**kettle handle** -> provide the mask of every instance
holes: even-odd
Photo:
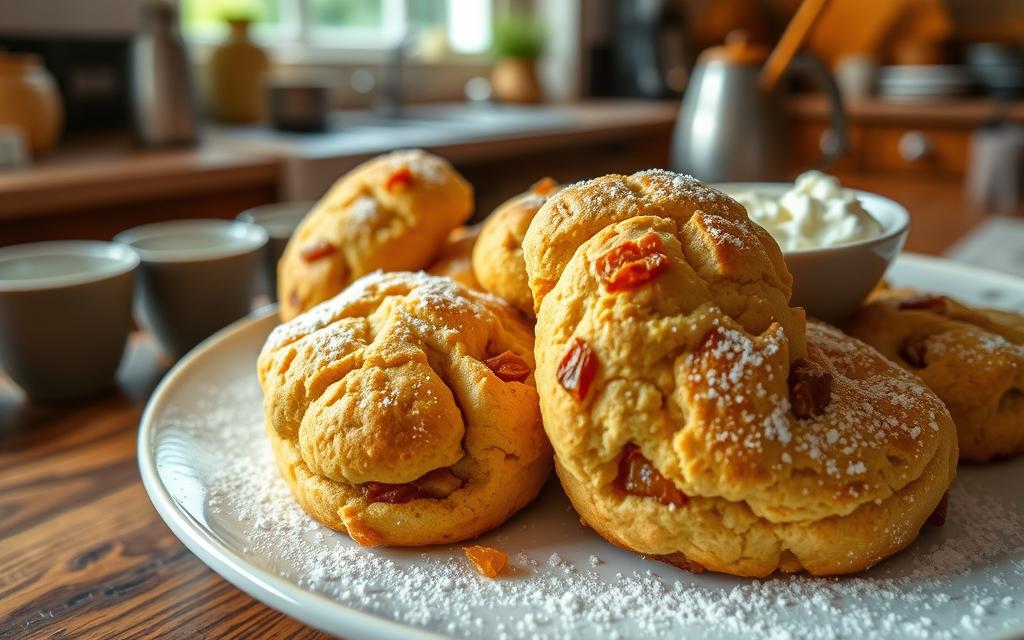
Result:
[[[835,137],[835,143],[830,150],[823,150],[817,166],[821,169],[827,169],[846,149],[849,141],[846,116],[839,90],[832,76],[820,59],[808,54],[799,54],[793,58],[787,70],[788,73],[798,73],[811,77],[824,93],[831,107],[831,130]]]

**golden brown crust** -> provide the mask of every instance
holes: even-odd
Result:
[[[486,220],[472,256],[473,266],[477,279],[485,290],[505,299],[531,319],[535,316],[532,294],[530,290],[522,247],[523,239],[537,211],[560,187],[553,179],[546,177],[536,183],[526,192],[508,200],[498,207]]]
[[[473,249],[480,236],[482,225],[475,225],[458,227],[451,232],[440,251],[436,260],[427,271],[432,275],[449,277],[467,287],[480,291],[484,291],[474,274],[472,260]]]
[[[500,524],[534,497],[550,472],[551,452],[542,428],[533,376],[505,380],[487,366],[486,360],[509,351],[533,372],[533,341],[530,329],[514,310],[496,297],[470,290],[447,278],[403,272],[367,275],[334,298],[274,330],[259,357],[258,370],[265,397],[266,427],[281,471],[303,509],[328,526],[348,533],[362,545],[424,545],[469,539]],[[375,488],[405,490],[440,470],[455,481],[436,498],[415,494],[412,499],[390,502],[372,496]]]
[[[923,380],[946,404],[957,426],[961,459],[978,462],[1024,453],[1024,317],[1009,312],[968,307],[950,298],[906,289],[876,291],[865,306],[847,325],[847,330]]]
[[[278,266],[278,294],[281,317],[287,320],[333,296],[358,277],[376,270],[397,271],[424,268],[434,259],[449,233],[472,214],[472,187],[443,159],[419,150],[404,150],[377,157],[360,165],[340,178],[304,219],[289,242]]]
[[[566,188],[539,211],[524,242],[528,272],[539,309],[536,329],[537,383],[547,431],[556,452],[556,469],[571,500],[587,523],[614,543],[648,555],[678,558],[715,570],[754,577],[784,570],[831,574],[859,571],[908,545],[948,489],[955,473],[956,445],[952,422],[940,400],[915,379],[866,346],[819,322],[806,327],[802,311],[788,306],[790,278],[778,250],[725,196],[668,172],[648,172],[630,177],[614,176]],[[684,497],[672,503],[627,492],[620,483],[621,461],[632,446]],[[794,388],[813,394],[816,384],[796,385],[790,378],[804,369],[829,380],[824,403],[796,400]],[[575,373],[592,366],[593,377],[581,393]],[[580,341],[590,350],[591,363],[570,355]]]
[[[750,330],[760,333],[773,321],[780,321],[789,338],[791,358],[799,358],[803,352],[803,310],[787,306],[792,290],[792,280],[777,244],[763,228],[750,222],[742,206],[724,194],[690,177],[661,170],[649,170],[627,176],[611,175],[565,187],[543,207],[524,238],[523,246],[535,310],[552,289],[580,245],[610,225],[631,218],[649,215],[672,221],[686,243],[683,248],[695,276],[714,286],[710,289],[716,303]]]
[[[864,570],[905,548],[913,541],[945,493],[937,488],[947,484],[956,467],[956,446],[931,460],[919,478],[881,501],[864,503],[848,515],[778,524],[756,516],[746,504],[713,498],[691,497],[688,506],[670,511],[652,500],[629,496],[606,500],[563,469],[556,456],[556,471],[573,505],[588,525],[616,546],[640,552],[688,571],[699,572],[703,569],[751,577],[763,577],[776,571],[793,572],[806,571],[815,575],[840,575]],[[684,547],[686,551],[660,551]]]
[[[681,553],[677,552],[671,554],[656,556],[649,556],[653,559],[670,564],[680,569],[694,573],[703,573],[707,568],[691,560]]]

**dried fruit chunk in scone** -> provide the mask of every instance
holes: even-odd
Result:
[[[690,570],[711,570],[749,576],[798,571],[829,575],[861,571],[910,544],[935,510],[956,474],[956,433],[945,405],[915,378],[863,344],[826,325],[806,321],[803,310],[789,306],[792,280],[777,244],[735,201],[687,176],[654,170],[627,176],[609,176],[565,187],[539,210],[522,244],[536,309],[536,378],[545,427],[555,451],[556,471],[569,498],[584,521],[612,543]]]
[[[302,221],[289,241],[278,265],[278,296],[282,320],[288,320],[335,295],[356,279],[375,270],[394,271],[425,269],[438,256],[451,232],[468,219],[472,212],[473,193],[471,187],[446,160],[420,150],[403,150],[380,156],[363,163],[339,178]]]
[[[961,459],[982,462],[1024,453],[1024,316],[1007,311],[969,307],[948,296],[903,289],[889,289],[873,293],[868,302],[845,326],[848,331],[918,377],[945,402],[957,426]]]
[[[532,326],[507,303],[491,295],[471,290],[450,279],[419,273],[396,272],[366,275],[335,297],[273,330],[257,362],[264,395],[267,431],[279,467],[300,505],[312,516],[365,546],[388,545],[409,546],[450,543],[473,538],[495,527],[531,501],[550,474],[551,450],[542,428],[535,385]]]

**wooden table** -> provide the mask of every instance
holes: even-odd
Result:
[[[151,505],[141,483],[135,455],[137,425],[149,394],[172,363],[158,355],[155,345],[144,335],[135,335],[119,374],[118,388],[92,402],[70,407],[47,408],[28,405],[12,384],[0,375],[0,639],[56,637],[81,638],[191,637],[253,638],[258,637],[321,638],[327,637],[252,599],[208,569],[175,538]]]
[[[133,337],[117,390],[86,404],[62,408],[28,406],[14,387],[0,376],[0,638],[49,637],[104,638],[172,636],[177,637],[276,637],[311,638],[324,636],[261,604],[218,577],[187,550],[163,524],[144,492],[137,468],[135,452],[137,423],[149,394],[170,365],[145,336]],[[965,205],[958,184],[951,182],[921,184],[900,179],[848,177],[850,185],[872,190],[904,202],[915,215],[908,250],[938,254],[982,218]]]

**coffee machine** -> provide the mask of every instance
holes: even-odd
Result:
[[[591,82],[593,94],[653,98],[671,98],[680,96],[687,84],[692,61],[688,46],[684,12],[680,0],[616,0],[610,13],[616,40],[603,51],[599,49],[593,51],[594,56],[591,68],[595,70]],[[606,74],[609,68],[613,69],[613,74]]]

